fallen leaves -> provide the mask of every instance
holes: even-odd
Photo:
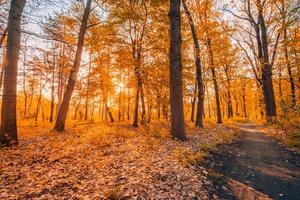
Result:
[[[189,128],[189,141],[184,143],[173,140],[166,134],[168,129],[165,124],[157,124],[136,129],[124,124],[109,125],[105,124],[91,124],[76,127],[64,133],[58,133],[37,128],[29,128],[22,130],[20,143],[17,147],[1,149],[0,166],[0,199],[7,199],[122,199],[189,199],[194,198],[209,199],[207,190],[203,187],[204,181],[208,182],[205,174],[195,166],[183,164],[175,153],[177,148],[185,150],[190,153],[191,164],[195,164],[198,160],[191,152],[199,153],[199,142],[208,142],[216,139],[216,134],[220,133],[213,128],[209,128],[202,130]],[[32,136],[29,132],[33,132]]]

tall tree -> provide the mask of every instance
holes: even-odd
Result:
[[[170,0],[170,10],[169,14],[170,24],[170,79],[170,94],[171,116],[171,132],[174,137],[180,140],[186,140],[185,129],[184,115],[183,108],[182,76],[182,64],[181,49],[182,45],[181,30],[181,17],[180,12],[181,0]]]
[[[194,21],[192,16],[186,4],[185,0],[182,0],[183,6],[187,16],[188,16],[189,21],[193,39],[194,45],[194,50],[196,69],[196,76],[197,84],[198,84],[196,88],[197,88],[198,101],[197,106],[197,112],[195,125],[201,128],[203,128],[203,123],[204,103],[204,89],[202,77],[202,70],[200,54],[200,46]]]
[[[17,78],[20,45],[21,29],[21,19],[26,0],[12,0],[10,8],[9,15],[7,30],[8,34],[7,37],[7,46],[5,62],[4,67],[5,71],[4,78],[4,86],[2,107],[1,118],[0,143],[4,145],[16,144],[18,140],[17,131],[16,106]]]
[[[81,23],[81,24],[78,41],[77,44],[77,49],[74,62],[71,70],[68,82],[62,103],[59,110],[56,122],[54,129],[58,131],[63,131],[65,128],[65,122],[67,115],[72,95],[75,85],[77,78],[77,76],[79,69],[81,61],[81,58],[83,50],[85,35],[88,25],[88,21],[91,10],[91,6],[92,0],[88,0],[86,5]]]

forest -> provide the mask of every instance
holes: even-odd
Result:
[[[0,0],[0,93],[1,119],[0,136],[0,199],[246,199],[299,199],[300,190],[300,2],[295,0],[85,0]]]

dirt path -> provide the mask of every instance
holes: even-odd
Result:
[[[220,181],[217,187],[217,193],[225,198],[236,199],[279,199],[300,200],[300,157],[282,147],[274,140],[259,131],[255,125],[248,124],[244,124],[239,127],[241,127],[241,135],[240,139],[236,144],[226,146],[222,149],[222,153],[214,156],[212,163],[212,168],[217,172],[224,175],[225,181],[222,188]]]

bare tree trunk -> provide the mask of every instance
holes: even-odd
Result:
[[[182,69],[182,64],[181,49],[182,45],[181,36],[181,21],[180,10],[181,0],[170,0],[170,10],[169,14],[170,22],[170,77],[170,94],[171,116],[171,132],[174,137],[180,140],[186,140],[185,129],[183,106]]]
[[[92,0],[88,0],[86,6],[83,17],[80,29],[77,47],[77,50],[75,58],[74,63],[71,70],[67,87],[64,96],[63,101],[58,114],[55,126],[56,131],[63,131],[65,128],[65,122],[67,115],[71,98],[75,85],[79,68],[81,60],[81,57],[83,49],[85,35],[87,28],[89,15],[90,13]]]
[[[16,144],[18,140],[17,132],[16,105],[17,79],[18,67],[20,44],[20,36],[21,38],[20,26],[22,14],[26,1],[27,0],[12,0],[9,12],[8,24],[7,28],[8,32],[7,45],[6,56],[4,68],[5,69],[4,82],[4,87],[2,103],[1,122],[0,140],[0,144],[5,145],[9,145]]]

